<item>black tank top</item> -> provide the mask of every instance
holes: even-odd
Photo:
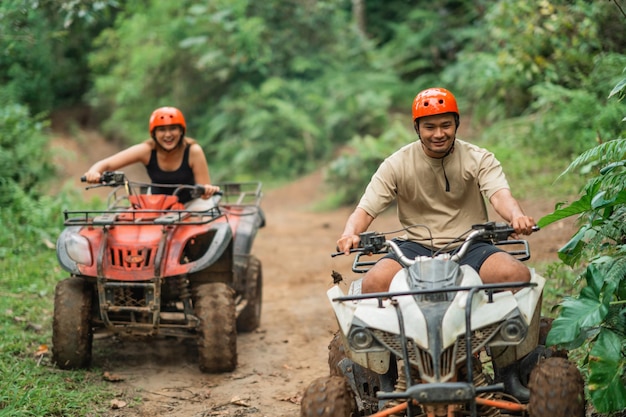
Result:
[[[174,171],[163,171],[158,164],[156,150],[152,150],[149,162],[146,166],[147,172],[152,182],[156,184],[181,184],[196,185],[194,174],[189,164],[189,152],[190,146],[186,146],[184,151],[182,163],[178,169]],[[153,186],[151,192],[154,194],[173,194],[175,188],[171,187],[157,187]],[[183,190],[178,193],[179,201],[185,203],[191,200],[191,195],[190,190]]]

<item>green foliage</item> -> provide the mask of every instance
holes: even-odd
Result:
[[[194,91],[203,91],[203,84],[193,66],[189,64],[191,58],[180,45],[190,27],[185,18],[184,3],[152,1],[142,6],[134,5],[140,10],[130,9],[120,13],[117,17],[115,28],[103,30],[95,41],[95,52],[89,56],[90,69],[95,79],[94,88],[90,93],[90,102],[98,111],[98,115],[104,122],[102,126],[104,132],[115,138],[134,138],[133,143],[148,137],[148,117],[155,108],[163,106],[178,106],[185,114],[191,103],[187,93]],[[193,125],[188,125],[188,131],[193,132]]]
[[[623,116],[623,105],[615,100],[606,100],[606,92],[617,82],[617,78],[608,76],[605,71],[610,68],[615,75],[626,65],[626,56],[607,55],[596,60],[597,65],[585,80],[586,85],[581,88],[570,89],[566,87],[552,84],[537,84],[530,89],[535,100],[530,109],[537,115],[528,134],[523,140],[538,154],[548,153],[559,159],[566,159],[579,154],[593,145],[617,138],[625,130],[619,123]],[[603,92],[595,91],[598,86],[603,87]]]
[[[246,96],[238,96],[232,100],[224,99],[218,106],[218,116],[212,119],[207,137],[215,145],[208,148],[216,150],[209,153],[216,166],[223,167],[220,171],[231,177],[245,173],[262,172],[276,176],[285,174],[292,177],[313,170],[321,160],[328,159],[333,149],[344,142],[346,137],[360,131],[377,131],[386,124],[386,110],[390,101],[384,90],[359,89],[369,83],[385,84],[384,76],[373,74],[345,73],[337,76],[323,78],[314,86],[297,79],[286,81],[277,78],[269,79],[258,89],[250,87],[240,90]]]
[[[623,256],[618,259],[607,256],[598,258],[591,263],[585,273],[587,285],[577,298],[568,298],[561,303],[561,311],[554,321],[546,343],[553,345],[558,345],[571,349],[579,348],[591,339],[591,348],[585,360],[589,372],[588,387],[594,405],[599,412],[610,412],[626,408],[625,396],[626,390],[622,377],[626,366],[624,355],[626,348],[624,341],[626,337],[626,309],[624,305],[624,276],[626,272],[626,260]]]
[[[387,130],[377,137],[367,135],[353,137],[344,151],[328,167],[325,171],[326,182],[332,185],[335,203],[340,205],[345,204],[354,205],[364,190],[370,178],[385,158],[389,156],[389,149],[397,149],[417,139],[414,133],[412,135],[410,130],[397,119]]]
[[[33,6],[34,2],[25,7],[24,0],[7,0],[0,2],[0,48],[3,52],[0,56],[0,85],[12,101],[29,103],[36,112],[51,108],[54,98],[51,80],[41,68],[51,70],[54,65],[51,43],[46,19],[41,10],[29,6]]]
[[[112,114],[103,125],[108,133],[127,137],[145,135],[146,119],[154,107],[167,104],[181,107],[188,121],[188,131],[205,146],[215,177],[244,178],[264,173],[273,176],[294,176],[309,171],[332,153],[335,145],[343,143],[357,132],[371,130],[380,132],[386,110],[391,104],[386,89],[398,81],[391,71],[373,67],[368,60],[367,51],[370,46],[350,30],[349,16],[342,12],[340,0],[326,0],[307,4],[297,1],[252,2],[247,0],[223,1],[213,2],[186,1],[178,4],[148,1],[143,13],[122,13],[114,28],[103,32],[98,40],[98,51],[91,56],[92,69],[97,76],[91,102],[105,113]]]
[[[0,283],[0,327],[4,330],[0,341],[0,416],[81,416],[96,415],[97,408],[103,406],[109,393],[99,375],[83,371],[59,373],[49,361],[50,354],[51,326],[53,288],[63,273],[58,265],[52,243],[59,230],[61,207],[58,199],[46,198],[39,204],[32,204],[25,213],[11,208],[0,211],[0,223],[4,224],[0,232],[0,269],[3,273]],[[17,224],[16,220],[29,216],[27,224]]]
[[[27,104],[35,114],[48,111],[57,106],[74,104],[80,101],[88,83],[88,73],[86,69],[85,50],[88,49],[92,38],[111,17],[110,10],[118,3],[113,0],[90,1],[24,0],[3,0],[0,5],[0,83],[11,101]]]
[[[560,258],[568,265],[576,265],[589,259],[584,275],[586,285],[577,297],[568,298],[561,303],[559,315],[555,320],[548,336],[548,344],[559,345],[572,349],[583,346],[591,348],[584,362],[588,367],[588,388],[595,408],[601,412],[612,412],[626,408],[626,384],[623,378],[626,368],[626,274],[626,230],[624,219],[626,215],[626,139],[617,139],[597,146],[585,152],[575,159],[563,174],[594,168],[598,174],[590,178],[584,188],[580,199],[564,207],[559,207],[551,214],[539,220],[538,225],[544,227],[554,222],[573,215],[579,215],[581,228],[559,252]],[[609,95],[623,97],[626,86],[622,79]]]
[[[542,0],[538,2],[512,1],[491,2],[484,23],[485,31],[477,37],[460,53],[456,62],[444,71],[443,78],[448,84],[463,92],[471,106],[473,113],[481,120],[493,121],[526,113],[529,106],[535,99],[530,88],[538,84],[552,84],[571,90],[586,86],[595,89],[587,80],[597,62],[589,58],[609,52],[622,53],[622,46],[626,41],[626,34],[616,18],[616,8],[609,2],[590,2],[583,0]]]
[[[480,22],[486,6],[489,2],[472,0],[455,1],[418,1],[419,5],[411,4],[404,4],[402,20],[396,23],[387,23],[393,32],[393,36],[387,41],[383,43],[379,51],[381,60],[392,66],[402,79],[410,84],[416,81],[421,85],[420,89],[440,84],[439,75],[447,66],[455,62],[458,54],[462,51],[467,43],[480,35],[482,28]]]
[[[41,117],[32,118],[26,107],[9,102],[0,109],[0,204],[4,207],[11,205],[22,192],[35,197],[44,184],[44,180],[49,178],[53,170],[47,152],[47,137],[42,133],[46,124]]]
[[[597,410],[601,412],[609,412],[626,408],[626,388],[623,381],[626,364],[626,360],[624,357],[624,345],[625,333],[618,334],[608,329],[601,329],[596,341],[589,355],[589,369],[588,388],[591,394],[591,398]]]

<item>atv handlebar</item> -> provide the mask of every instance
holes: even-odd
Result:
[[[478,240],[487,240],[497,244],[504,244],[505,242],[516,243],[528,243],[524,241],[506,241],[510,236],[515,233],[515,229],[506,223],[487,222],[482,224],[473,225],[471,230],[461,245],[450,258],[453,261],[458,262],[467,252],[472,243]],[[400,263],[404,266],[409,266],[415,263],[414,259],[407,258],[395,241],[387,240],[385,234],[376,232],[365,232],[360,234],[360,242],[359,247],[350,249],[350,253],[358,253],[356,263],[358,262],[358,257],[363,255],[380,254],[386,253],[390,251],[396,255]],[[338,252],[331,254],[332,257],[343,255],[343,252]],[[540,227],[534,226],[532,231],[539,231]],[[373,263],[368,262],[359,266],[370,265]],[[526,257],[520,260],[528,259],[530,255],[526,253]],[[362,269],[354,272],[365,272]],[[526,252],[528,252],[526,245]]]
[[[102,173],[98,184],[88,187],[88,189],[102,187],[106,186],[111,187],[115,187],[122,186],[133,181],[129,181],[124,172],[118,171],[106,171]],[[174,189],[172,195],[178,195],[183,189],[189,189],[191,194],[191,199],[199,198],[206,192],[205,187],[201,185],[175,184],[147,184],[137,183],[135,184],[148,186],[153,185],[161,187],[168,187]],[[86,176],[81,176],[80,181],[83,182],[87,182]],[[213,194],[219,196],[223,195],[223,191],[218,191]]]

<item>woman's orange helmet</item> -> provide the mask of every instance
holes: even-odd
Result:
[[[149,123],[149,131],[151,136],[152,136],[155,128],[160,126],[173,125],[180,125],[183,130],[183,136],[186,130],[186,123],[184,117],[182,113],[179,109],[172,107],[162,107],[153,111],[150,118]]]
[[[457,118],[460,116],[456,100],[453,94],[449,91],[443,88],[429,88],[418,93],[413,102],[412,110],[413,120],[423,117],[428,116],[447,113],[455,113]]]

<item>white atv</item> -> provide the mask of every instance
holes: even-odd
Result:
[[[327,291],[340,329],[329,346],[330,375],[316,379],[305,391],[301,404],[301,417],[401,416],[418,417],[495,416],[583,417],[585,406],[583,380],[577,367],[567,359],[567,354],[544,346],[550,322],[540,318],[542,294],[545,280],[531,269],[531,281],[527,283],[483,284],[479,276],[471,267],[458,264],[473,242],[480,240],[508,246],[507,251],[522,261],[531,257],[526,240],[506,240],[515,231],[506,224],[487,223],[474,226],[455,254],[436,253],[428,257],[407,258],[393,240],[386,240],[384,234],[368,232],[361,235],[361,246],[353,264],[353,272],[366,272],[376,261],[361,261],[363,255],[394,253],[404,267],[393,279],[388,292],[361,294],[361,279],[352,282],[347,297],[339,287],[341,279],[334,272],[335,286]]]

